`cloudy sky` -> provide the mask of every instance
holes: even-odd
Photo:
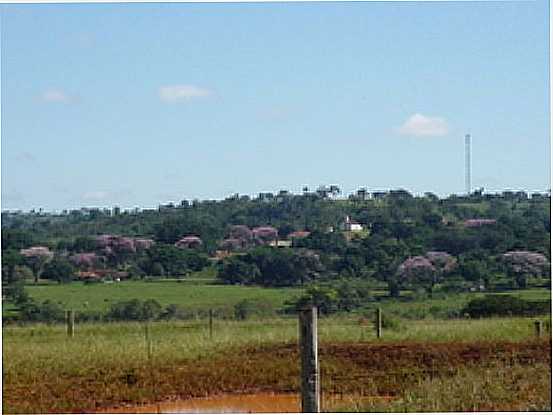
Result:
[[[145,207],[186,198],[223,198],[233,193],[247,194],[284,189],[299,193],[304,185],[337,184],[347,193],[364,186],[371,190],[403,188],[415,193],[431,191],[443,196],[464,191],[464,133],[473,135],[473,185],[493,191],[507,189],[543,191],[550,187],[548,5],[545,0],[501,2],[192,4],[119,4],[1,5],[1,161],[2,209],[60,209],[87,206]]]

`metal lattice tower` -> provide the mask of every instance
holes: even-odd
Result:
[[[471,190],[471,135],[466,133],[465,138],[465,180],[466,194],[470,196]]]

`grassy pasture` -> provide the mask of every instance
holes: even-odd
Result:
[[[3,331],[3,410],[10,413],[90,412],[123,404],[137,404],[169,399],[223,393],[241,393],[260,390],[276,392],[296,392],[299,366],[297,355],[298,324],[295,316],[258,320],[215,320],[213,334],[210,339],[207,318],[179,321],[163,321],[148,323],[153,353],[149,359],[144,324],[139,322],[77,324],[75,338],[68,338],[63,325],[34,324],[4,326]],[[319,318],[322,376],[327,379],[323,386],[347,393],[375,393],[383,387],[395,397],[389,405],[379,406],[382,402],[365,403],[361,400],[353,401],[349,411],[402,411],[493,410],[545,410],[552,405],[545,392],[550,385],[550,337],[535,341],[533,318],[444,319],[435,317],[463,307],[471,298],[482,297],[484,293],[468,293],[445,296],[437,293],[432,299],[394,300],[387,298],[384,292],[374,292],[377,301],[370,303],[368,307],[382,307],[385,316],[392,315],[398,320],[394,329],[384,329],[384,338],[376,340],[371,310],[365,310],[365,320],[359,314],[337,315]],[[64,285],[28,286],[30,295],[40,301],[48,299],[61,302],[64,307],[82,310],[86,301],[89,309],[106,310],[111,302],[136,298],[154,298],[163,305],[178,304],[192,310],[231,307],[244,298],[263,299],[277,308],[288,298],[300,293],[301,289],[274,289],[209,284],[202,281],[166,281],[160,282],[131,281],[109,284],[86,285],[79,283]],[[380,346],[383,362],[393,350],[409,350],[408,371],[378,368],[378,381],[367,384],[366,377],[344,383],[340,376],[357,372],[367,375],[372,369],[366,366],[366,349]],[[476,360],[468,366],[456,357],[435,377],[419,371],[419,365],[430,362],[417,354],[438,348],[430,370],[443,363],[442,357],[459,347],[460,356],[470,355],[475,349],[486,354],[486,364]],[[534,300],[550,298],[550,290],[533,289],[503,293]],[[471,387],[482,391],[464,400],[448,400],[447,394],[466,394]],[[514,358],[539,346],[540,350],[530,357]],[[499,355],[508,357],[499,363],[494,361]],[[335,374],[338,380],[329,381]]]
[[[148,359],[143,323],[78,324],[74,339],[67,338],[63,325],[36,325],[5,327],[3,333],[4,381],[4,412],[92,411],[91,405],[110,406],[128,402],[140,403],[170,398],[175,393],[179,396],[201,396],[207,393],[239,393],[258,385],[277,391],[295,390],[299,363],[294,356],[298,333],[297,318],[279,318],[260,321],[215,321],[214,336],[210,339],[206,320],[150,323],[150,335],[153,345],[153,360]],[[524,342],[533,340],[533,319],[521,318],[471,320],[439,320],[407,321],[396,331],[385,330],[383,339],[376,341],[372,324],[360,324],[357,318],[347,317],[320,318],[319,327],[321,349],[334,344],[350,344],[343,350],[344,356],[356,356],[368,347],[406,347],[414,352],[436,347],[450,350],[448,344],[471,348],[473,343],[489,342],[490,346],[481,346],[494,355],[495,342]],[[321,357],[326,363],[325,373],[348,374],[349,357],[335,362]],[[272,349],[281,345],[290,345],[290,351],[267,352],[255,360],[256,350]],[[364,388],[363,384],[353,382],[345,386],[358,390]],[[327,352],[328,357],[336,356],[336,352]],[[420,359],[413,355],[413,366]],[[211,377],[221,379],[212,384]],[[152,375],[157,380],[151,384]]]
[[[431,299],[427,298],[423,298],[415,300],[408,300],[404,297],[399,299],[382,298],[378,305],[384,312],[401,318],[418,319],[428,316],[433,316],[445,318],[449,313],[461,310],[470,300],[492,294],[504,295],[508,295],[531,301],[551,299],[551,291],[546,289],[538,288],[534,289],[518,290],[495,292],[480,292],[451,294],[447,295],[438,293]]]
[[[249,299],[262,300],[276,310],[281,308],[285,301],[302,294],[302,288],[270,288],[223,285],[217,285],[200,278],[179,282],[175,280],[139,281],[126,281],[108,284],[86,284],[79,282],[67,284],[30,285],[26,287],[30,296],[39,301],[49,300],[59,303],[64,309],[106,311],[112,303],[136,298],[143,299],[154,299],[162,305],[177,304],[193,312],[214,309],[232,310],[233,306],[242,300]],[[474,293],[444,294],[436,293],[433,298],[409,299],[409,291],[403,291],[404,296],[399,299],[388,298],[386,290],[374,290],[373,295],[379,301],[367,304],[367,308],[381,307],[385,313],[406,319],[420,319],[429,316],[445,318],[462,309],[471,299],[482,297],[489,293]],[[551,298],[551,291],[543,288],[497,292],[497,294],[516,296],[526,300],[542,300]]]
[[[160,280],[160,282],[126,281],[115,283],[86,284],[79,282],[75,282],[64,285],[30,285],[26,287],[30,296],[39,301],[50,300],[58,303],[65,308],[71,308],[77,310],[89,310],[106,311],[112,303],[136,298],[143,299],[154,299],[164,306],[175,304],[188,308],[192,311],[223,308],[231,308],[240,301],[246,299],[260,299],[277,308],[281,306],[288,299],[300,293],[301,289],[295,288],[269,288],[208,284],[200,283],[194,280],[188,282],[166,281]]]

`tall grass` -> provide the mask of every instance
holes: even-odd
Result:
[[[483,366],[461,367],[456,369],[456,373],[450,377],[430,377],[423,380],[404,391],[400,397],[389,402],[359,400],[336,410],[352,412],[468,412],[495,411],[551,411],[551,366],[546,364],[522,365],[508,365],[501,363],[496,363],[490,366]]]
[[[51,362],[61,365],[75,366],[95,364],[128,364],[143,360],[146,356],[146,347],[143,323],[88,323],[77,325],[74,338],[68,338],[63,325],[34,324],[25,326],[10,326],[3,329],[3,357],[6,370],[25,367]],[[208,320],[153,322],[149,324],[156,359],[184,359],[215,352],[232,347],[248,344],[277,343],[296,341],[298,334],[297,320],[293,318],[276,318],[264,320],[229,321],[215,320],[213,340],[209,338]],[[401,320],[398,328],[391,330],[384,329],[380,342],[393,341],[460,341],[501,340],[517,341],[532,337],[534,333],[533,318],[493,318],[477,320],[444,320],[430,319],[417,321]],[[319,319],[319,342],[344,341],[376,341],[373,323],[348,317],[333,317]]]
[[[131,402],[152,401],[159,399],[149,380],[150,367],[158,368],[157,382],[164,382],[162,370],[171,367],[173,379],[179,379],[179,367],[188,367],[196,362],[207,370],[219,370],[208,365],[212,358],[240,356],[242,347],[297,342],[298,327],[296,318],[273,318],[275,319],[238,321],[215,320],[213,338],[209,336],[208,320],[150,322],[149,336],[152,341],[153,353],[150,361],[143,323],[77,324],[74,339],[67,336],[63,325],[35,324],[21,327],[11,326],[3,329],[3,376],[5,396],[9,398],[9,405],[4,409],[13,412],[50,412],[54,401],[56,411],[67,412],[90,404],[82,399],[92,399],[100,389],[103,401],[116,403],[123,399]],[[395,330],[384,330],[384,338],[377,341],[372,324],[349,317],[337,317],[319,319],[319,343],[353,342],[392,343],[400,341],[429,342],[500,340],[517,341],[534,337],[533,319],[523,318],[468,320],[442,320],[402,321]],[[268,362],[264,377],[277,376],[278,371],[296,370],[294,365],[284,368],[278,367]],[[133,377],[137,377],[143,384],[133,385]],[[282,377],[287,383],[290,376],[283,371]],[[181,381],[194,382],[199,380],[186,378]],[[239,376],[231,381],[240,383]]]

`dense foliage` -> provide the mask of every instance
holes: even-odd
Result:
[[[466,197],[453,196],[441,199],[430,193],[417,197],[404,190],[370,193],[362,189],[345,199],[335,199],[340,189],[333,186],[297,195],[284,191],[260,194],[257,198],[235,195],[221,201],[186,201],[141,211],[83,209],[59,214],[2,212],[2,277],[7,289],[25,274],[22,270],[31,270],[36,282],[41,276],[67,282],[71,273],[67,261],[74,267],[73,277],[84,278],[106,275],[129,277],[183,277],[206,266],[209,258],[219,259],[218,277],[223,283],[271,286],[290,286],[352,278],[386,284],[391,296],[398,296],[403,289],[431,291],[436,289],[445,290],[489,289],[495,287],[525,287],[529,281],[545,284],[549,278],[550,246],[550,199],[549,195],[506,192],[499,194],[475,193]],[[346,215],[362,225],[362,232],[343,232]],[[289,236],[286,247],[273,248]]]
[[[551,312],[551,301],[530,301],[507,295],[488,295],[483,298],[472,299],[462,311],[462,313],[474,318],[497,316],[531,316],[547,314]]]

